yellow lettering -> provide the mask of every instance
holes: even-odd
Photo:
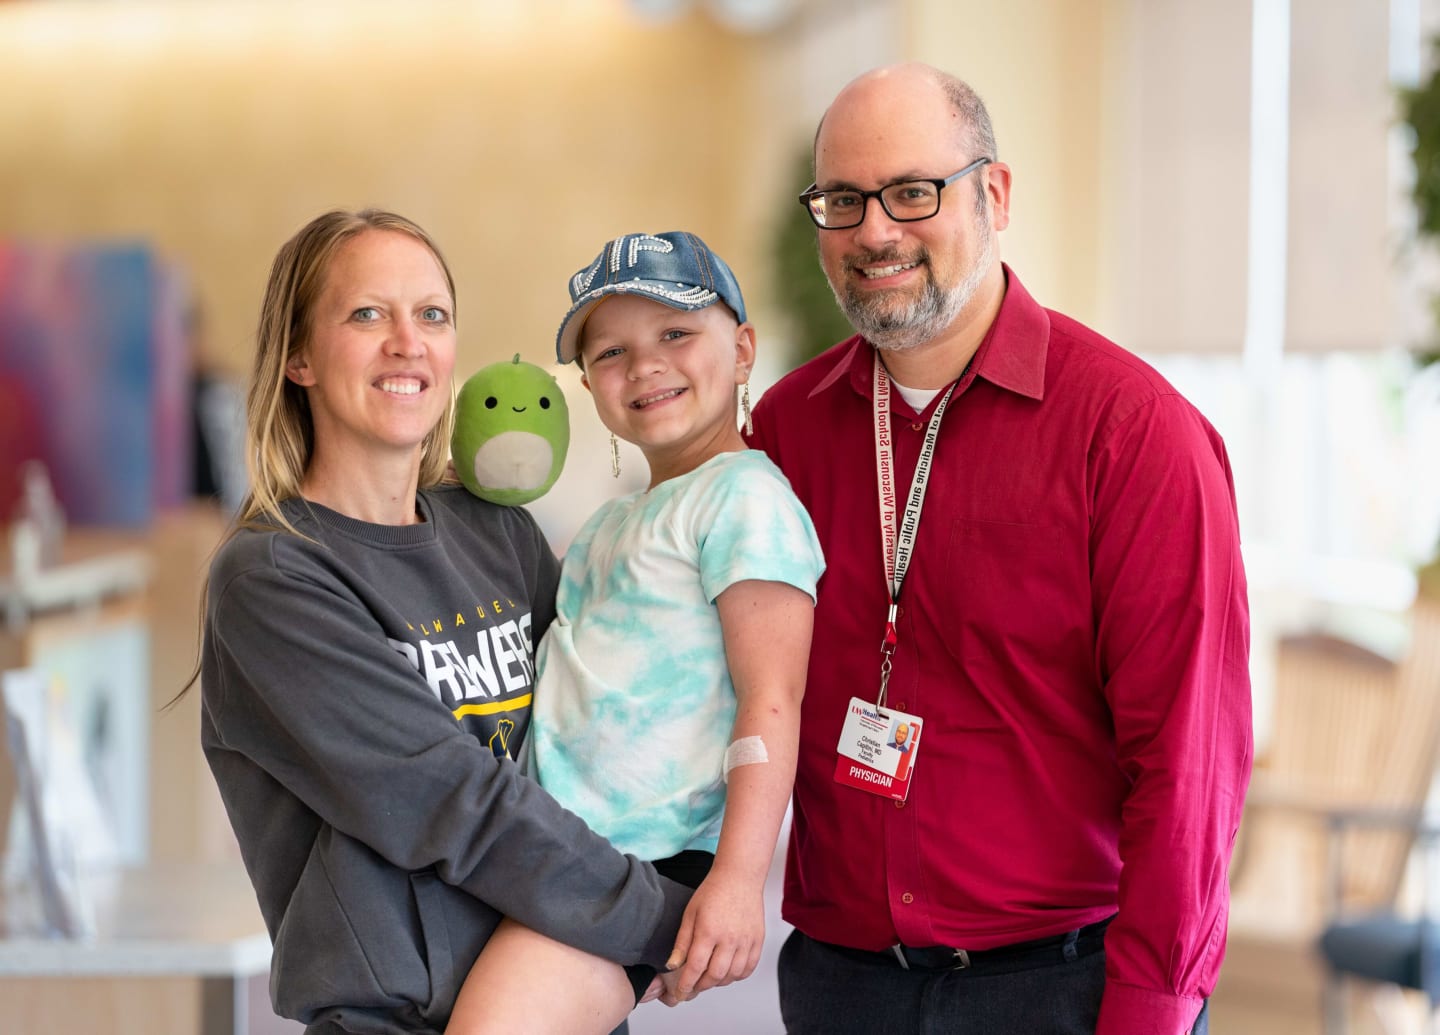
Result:
[[[485,613],[482,604],[477,604],[476,609],[477,615],[481,618],[485,618]]]
[[[441,624],[441,620],[437,618],[434,620],[433,627],[433,631],[436,633],[443,631],[443,625]]]
[[[456,613],[455,620],[455,625],[460,626],[466,624],[465,619],[462,613]]]
[[[492,602],[492,607],[497,616],[502,610],[500,603],[497,599]]]

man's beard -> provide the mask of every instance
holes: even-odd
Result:
[[[922,249],[914,260],[903,260],[895,250],[869,254],[846,262],[847,267],[916,261],[922,265],[924,280],[919,297],[909,302],[888,298],[883,293],[863,294],[847,284],[842,288],[832,287],[837,303],[853,327],[875,346],[885,351],[904,351],[924,344],[940,336],[956,319],[975,294],[994,261],[993,237],[987,232],[981,232],[982,250],[968,274],[947,293],[935,281],[927,250]]]

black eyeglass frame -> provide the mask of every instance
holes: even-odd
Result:
[[[872,198],[876,199],[887,216],[895,222],[914,222],[934,218],[940,212],[943,189],[979,168],[992,163],[994,159],[987,157],[979,157],[958,171],[945,178],[911,178],[890,183],[876,190],[867,191],[854,188],[838,188],[818,190],[814,183],[798,196],[798,201],[805,209],[816,228],[828,230],[853,229],[863,223],[868,209],[868,201]],[[936,188],[936,210],[924,216],[899,216],[892,212],[883,195],[892,188],[913,183],[928,183]],[[854,194],[860,196],[862,203],[859,219],[855,222],[841,226],[827,225],[821,222],[810,202],[812,198],[834,193]]]

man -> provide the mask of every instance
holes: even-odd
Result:
[[[908,742],[909,727],[907,723],[901,722],[896,725],[892,739],[887,746],[894,748],[903,753],[907,753],[911,750]]]
[[[1204,1007],[1222,959],[1228,909],[1226,870],[1251,765],[1247,606],[1232,482],[1222,442],[1211,426],[1152,369],[1094,332],[1036,303],[997,255],[997,235],[1009,222],[1011,170],[998,160],[987,111],[968,86],[928,66],[910,64],[870,71],[845,87],[824,116],[815,141],[816,186],[801,196],[817,226],[820,261],[857,334],[781,380],[756,408],[754,442],[777,461],[812,514],[830,567],[820,585],[802,728],[783,916],[797,928],[779,958],[782,1012],[791,1035],[808,1032],[1161,1035],[1206,1031]],[[903,790],[850,778],[862,724],[900,718],[929,729]]]

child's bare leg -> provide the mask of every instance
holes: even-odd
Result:
[[[622,966],[551,939],[507,918],[499,925],[466,978],[445,1033],[449,1035],[487,1035],[520,1031],[542,1035],[571,1035],[588,1032],[606,1035],[623,1021],[635,1005],[635,995]]]

